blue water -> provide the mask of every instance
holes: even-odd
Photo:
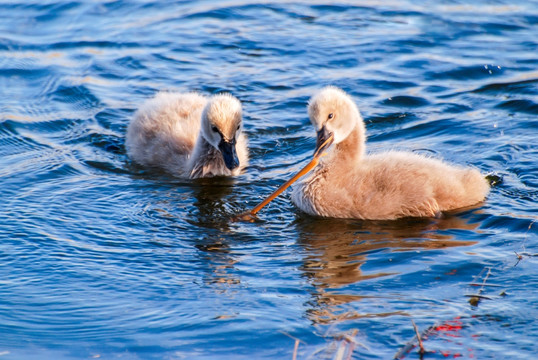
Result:
[[[298,339],[297,359],[391,359],[400,352],[401,358],[418,359],[412,320],[424,336],[425,359],[464,358],[489,359],[532,359],[538,352],[538,245],[538,4],[534,1],[388,1],[384,2],[262,1],[73,1],[17,0],[0,2],[0,359],[291,359]],[[316,90],[330,83],[352,94],[366,121],[369,152],[397,149],[425,153],[496,175],[497,184],[483,205],[435,219],[416,219],[387,222],[317,219],[300,213],[291,203],[288,191],[263,210],[257,223],[230,223],[229,217],[256,204],[311,159],[315,133],[306,115],[306,102]],[[182,180],[138,167],[126,158],[124,132],[135,109],[159,90],[229,91],[242,101],[252,164],[237,179]]]

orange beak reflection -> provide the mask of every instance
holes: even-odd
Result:
[[[314,168],[319,162],[319,158],[323,155],[325,150],[334,142],[334,134],[326,131],[323,127],[318,133],[315,152],[314,151],[313,159],[303,168],[289,180],[281,186],[251,210],[247,212],[240,214],[232,219],[232,221],[255,221],[257,213],[264,207],[300,178]]]

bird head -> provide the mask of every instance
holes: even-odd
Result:
[[[355,127],[359,119],[361,119],[359,111],[357,107],[349,95],[342,90],[333,86],[329,86],[322,89],[309,100],[308,107],[308,111],[309,117],[317,132],[316,153],[323,151],[329,148],[332,143],[337,144],[346,139]]]
[[[202,123],[201,127],[202,135],[213,147],[219,150],[222,155],[225,165],[230,170],[234,170],[240,165],[236,150],[236,143],[242,129],[242,109],[241,104],[238,99],[229,94],[218,94],[211,97],[205,107],[202,113]]]

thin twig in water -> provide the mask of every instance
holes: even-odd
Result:
[[[484,287],[482,286],[495,287],[503,287],[502,285],[494,284],[489,284],[473,283],[468,284],[471,286],[480,286]]]
[[[292,360],[296,360],[297,358],[298,347],[300,342],[300,340],[296,339],[295,338],[295,343],[294,348]]]
[[[523,247],[523,251],[525,251],[525,245],[529,231],[531,230],[531,228],[536,221],[538,221],[538,218],[536,218],[530,223],[526,232],[525,235],[522,246]]]
[[[514,267],[516,267],[523,258],[523,256],[519,254],[515,251],[514,252],[517,258],[516,264],[515,262]]]
[[[294,349],[292,359],[295,360],[297,359],[298,347],[300,342],[304,343],[303,341],[295,337],[284,331],[278,331],[281,333],[295,340]]]
[[[492,300],[492,298],[490,297],[478,294],[468,294],[470,295],[465,295],[465,297],[468,297],[482,299]]]
[[[341,342],[339,346],[335,355],[334,360],[342,360],[345,352],[345,348],[346,346],[345,342]]]
[[[530,254],[526,252],[526,244],[528,236],[528,234],[532,227],[538,220],[538,218],[536,218],[532,221],[531,221],[525,233],[524,238],[521,245],[522,250],[523,251],[519,253],[515,251],[514,252],[517,258],[517,260],[513,267],[516,267],[519,263],[520,261],[524,259],[524,256],[537,256],[537,254]]]
[[[481,298],[482,299],[491,299],[487,297],[482,295],[481,295],[484,290],[485,287],[489,285],[486,283],[491,273],[491,267],[490,269],[488,266],[486,275],[483,280],[476,294],[466,295],[466,296],[471,298],[469,301],[470,305],[477,306]],[[478,285],[476,282],[472,282],[473,286],[477,286]]]
[[[491,268],[488,268],[487,274],[486,275],[482,283],[482,287],[479,291],[480,293],[482,292],[487,281],[491,273]]]
[[[351,360],[352,354],[354,350],[356,343],[357,343],[355,338],[358,332],[358,330],[356,329],[354,329],[351,335],[351,337],[346,337],[349,343],[348,355],[347,356],[346,360]]]
[[[419,354],[422,356],[426,353],[420,334],[416,325],[412,318],[411,321],[415,331],[419,346]]]
[[[346,353],[346,360],[350,360],[354,349],[357,343],[355,337],[359,330],[354,329],[350,335],[346,334],[342,335],[342,340],[340,343],[334,358],[334,360],[343,360]]]
[[[514,252],[517,258],[517,262],[514,265],[514,267],[518,265],[520,261],[524,259],[524,257],[537,257],[538,255],[537,253],[527,253],[529,252],[517,253],[515,250]]]

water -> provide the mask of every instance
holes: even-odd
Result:
[[[426,359],[461,358],[530,359],[538,353],[537,267],[538,133],[538,5],[534,1],[422,2],[322,2],[206,1],[186,2],[120,1],[16,1],[0,3],[0,334],[0,359],[291,359],[298,338],[297,359],[342,359],[343,349],[354,359],[419,358],[416,347],[407,353],[405,347],[415,345],[412,320],[425,335]],[[263,210],[257,223],[229,223],[229,217],[256,204],[308,161],[316,142],[306,114],[306,101],[318,89],[330,83],[353,95],[365,118],[370,151],[397,149],[426,153],[460,164],[471,165],[502,178],[483,205],[439,218],[378,222],[311,218],[299,212],[290,202],[288,191]],[[135,109],[158,90],[230,91],[242,101],[252,160],[245,174],[235,179],[183,180],[140,168],[128,161],[124,147],[125,128]],[[473,295],[485,296],[475,303]]]

